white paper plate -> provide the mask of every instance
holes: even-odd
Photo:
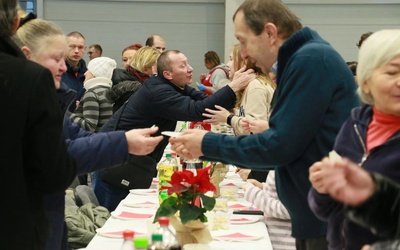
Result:
[[[260,217],[256,216],[251,216],[237,215],[233,215],[230,219],[230,223],[233,224],[248,224],[258,222],[260,219]]]
[[[181,133],[182,132],[172,131],[162,131],[161,134],[164,135],[171,137],[178,137]]]
[[[149,214],[137,213],[122,211],[113,211],[112,213],[111,211],[111,216],[118,219],[125,220],[129,220],[148,219],[154,216],[153,214]]]
[[[130,192],[131,194],[142,195],[157,195],[157,190],[153,189],[131,189]]]
[[[114,230],[116,231],[111,230],[107,230],[100,228],[98,229],[96,229],[97,234],[99,234],[101,236],[109,238],[123,238],[123,231],[125,230]],[[145,234],[143,233],[134,231],[134,235],[136,236],[140,236]]]
[[[128,207],[143,208],[153,208],[158,207],[158,203],[150,202],[149,201],[145,202],[139,202],[131,200],[123,200],[123,205]]]
[[[236,232],[238,231],[235,232],[231,230],[226,230],[222,231],[218,231],[212,232],[212,235],[213,239],[219,240],[234,241],[244,241],[257,240],[263,238],[263,236],[261,235],[254,235],[246,233]]]

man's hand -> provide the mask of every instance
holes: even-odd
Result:
[[[193,159],[198,158],[203,155],[202,150],[201,152],[202,141],[204,137],[204,135],[209,132],[205,130],[191,129],[187,129],[189,130],[186,130],[177,137],[172,137],[168,140],[171,144],[171,149],[181,156],[188,159]]]
[[[130,154],[139,155],[146,155],[154,151],[155,148],[158,144],[163,138],[163,136],[151,137],[150,135],[155,133],[158,129],[158,127],[151,127],[153,128],[139,129],[134,129],[130,130],[125,133],[128,145],[128,151]]]
[[[236,92],[240,90],[244,89],[248,86],[249,82],[255,79],[255,74],[253,69],[248,69],[246,72],[246,66],[243,66],[243,67],[234,73],[234,76],[232,82],[231,82],[227,85],[230,86],[233,91]]]

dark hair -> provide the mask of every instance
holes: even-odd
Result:
[[[13,31],[12,29],[14,22],[14,21],[18,14],[18,2],[15,0],[0,0],[0,35],[5,36],[12,36]]]
[[[218,55],[215,51],[209,51],[205,53],[204,57],[206,62],[208,63],[212,63],[214,66],[212,67],[214,67],[220,64],[220,59]]]
[[[169,57],[169,54],[173,53],[176,54],[182,53],[178,50],[168,50],[163,52],[162,52],[157,61],[157,72],[158,76],[162,76],[163,78],[163,72],[166,71],[171,71],[172,69],[171,64],[170,66],[171,61]]]
[[[146,39],[145,45],[147,46],[151,46],[150,47],[154,45],[154,35],[151,36]]]
[[[133,44],[132,44],[128,46],[123,49],[122,54],[126,51],[129,50],[136,50],[136,51],[140,49],[141,47],[142,49],[142,45],[137,43]]]
[[[146,46],[152,47],[154,45],[154,41],[156,36],[160,37],[163,41],[164,39],[159,35],[153,35],[149,36],[146,40],[145,45]]]
[[[103,51],[101,46],[98,44],[93,44],[88,47],[90,48],[94,47],[96,50],[100,52],[100,55],[102,55]]]
[[[85,38],[82,33],[81,33],[77,31],[73,31],[69,33],[65,36],[70,37],[80,37],[84,39],[85,41]]]
[[[373,34],[373,32],[365,32],[367,33],[363,33],[360,38],[359,42],[357,43],[356,44],[357,47],[360,48],[362,44],[369,36]]]
[[[357,67],[358,62],[356,61],[348,61],[350,62],[346,62],[346,63],[351,71],[352,71],[354,77],[356,75]]]
[[[234,21],[238,12],[242,11],[244,15],[244,19],[248,27],[253,30],[256,35],[260,35],[264,29],[265,24],[269,22],[274,24],[278,28],[278,33],[282,39],[286,39],[296,32],[302,28],[302,25],[299,18],[280,0],[245,0],[236,11],[233,17]]]

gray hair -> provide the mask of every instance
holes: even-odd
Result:
[[[363,84],[371,77],[373,71],[378,68],[386,64],[394,58],[400,55],[400,29],[392,29],[390,30],[382,30],[374,33],[370,36],[363,42],[359,52],[357,70],[357,81],[359,85],[357,92],[362,102],[372,105],[373,103],[373,96],[369,93],[365,93],[362,88]]]

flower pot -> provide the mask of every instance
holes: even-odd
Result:
[[[190,221],[184,225],[181,222],[178,217],[172,216],[170,218],[170,223],[174,228],[176,232],[176,236],[178,240],[181,244],[182,247],[186,244],[197,243],[206,244],[212,241],[212,237],[208,229],[207,225],[203,223],[199,220]]]

